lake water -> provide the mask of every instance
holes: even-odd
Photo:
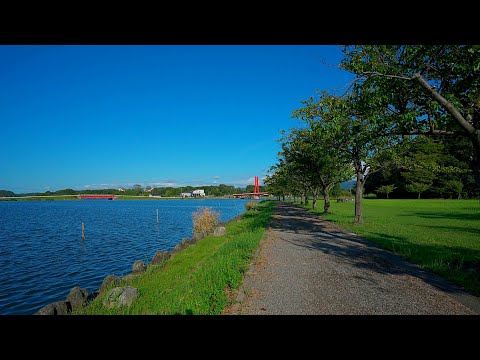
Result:
[[[222,214],[220,221],[227,221],[245,211],[245,199],[199,200],[110,200],[36,201],[0,202],[0,314],[33,314],[42,307],[52,302],[64,300],[74,286],[85,288],[91,293],[99,288],[104,278],[109,274],[120,276],[130,273],[134,261],[140,259],[145,263],[150,261],[157,250],[171,250],[183,238],[191,238],[193,229],[192,213],[202,207],[210,207]],[[85,223],[85,241],[81,237],[81,223]],[[156,208],[159,212],[159,224],[156,223]]]

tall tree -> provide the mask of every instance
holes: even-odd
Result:
[[[406,45],[396,46],[362,45],[344,47],[345,56],[341,66],[357,76],[352,86],[375,91],[382,95],[388,106],[397,133],[440,135],[460,133],[471,141],[474,149],[474,159],[477,190],[480,194],[480,45]]]
[[[330,194],[333,187],[343,181],[349,180],[354,175],[347,159],[338,151],[329,146],[328,138],[323,131],[315,131],[310,128],[303,128],[291,130],[291,140],[293,144],[292,148],[297,148],[297,161],[301,161],[305,166],[305,170],[308,171],[308,177],[313,196],[313,202],[312,207],[315,208],[317,199],[319,196],[318,191],[321,191],[324,201],[324,212],[328,213],[330,209]],[[292,115],[302,117],[301,110],[296,110]]]
[[[380,170],[381,164],[378,160],[380,151],[386,149],[393,140],[390,135],[388,123],[382,122],[380,101],[368,92],[351,93],[346,97],[333,96],[323,91],[317,101],[313,97],[303,102],[304,107],[294,111],[294,116],[308,123],[313,132],[321,134],[325,148],[331,149],[337,153],[338,159],[348,159],[353,166],[356,178],[354,223],[359,224],[363,223],[362,199],[364,185],[368,174]],[[389,153],[385,151],[383,155]]]

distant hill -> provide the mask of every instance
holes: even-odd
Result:
[[[349,180],[351,181],[342,182],[340,185],[341,189],[348,190],[355,187],[356,181],[357,180]]]
[[[14,192],[6,190],[0,190],[0,197],[12,197],[17,195]]]

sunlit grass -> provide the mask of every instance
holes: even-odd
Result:
[[[435,272],[475,294],[480,296],[480,204],[478,200],[429,200],[363,199],[364,225],[353,225],[354,203],[338,203],[332,200],[331,214],[323,215],[325,219],[332,221],[351,231],[384,247],[431,271]],[[323,209],[322,202],[319,202],[319,207],[315,212],[321,213]]]
[[[103,295],[94,300],[88,307],[76,313],[81,314],[219,314],[232,301],[228,297],[228,292],[238,288],[241,283],[243,275],[247,268],[270,219],[275,202],[267,201],[261,203],[257,211],[249,211],[243,214],[241,222],[232,221],[226,225],[227,232],[225,236],[217,237],[209,236],[188,247],[168,260],[163,265],[155,266],[149,265],[146,273],[128,281],[128,285],[138,288],[141,295],[132,306],[118,309],[108,309],[102,306]]]

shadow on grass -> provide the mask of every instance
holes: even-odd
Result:
[[[475,234],[480,236],[480,228],[476,229],[476,228],[467,227],[451,226],[447,226],[427,225],[416,225],[417,227],[421,227],[435,229],[442,229],[449,230],[457,232],[464,233],[466,232]]]
[[[433,219],[448,219],[452,220],[473,221],[480,221],[480,214],[465,213],[456,211],[455,213],[440,213],[436,212],[418,211],[413,211],[406,213],[400,214],[397,216],[413,216],[422,218]]]
[[[393,275],[408,274],[419,278],[431,285],[450,293],[463,293],[462,289],[447,282],[438,276],[408,262],[399,256],[374,243],[340,229],[311,212],[291,204],[280,203],[274,219],[270,224],[271,228],[284,232],[308,236],[300,236],[286,241],[298,246],[326,253],[339,258],[345,263],[357,268],[366,269],[379,273]],[[427,258],[440,263],[445,262],[444,266],[451,266],[464,273],[469,282],[469,290],[480,295],[480,273],[476,272],[477,261],[463,264],[462,256],[469,259],[480,259],[480,252],[462,248],[433,245],[419,245],[410,243],[406,237],[378,233],[368,235],[368,238],[398,253],[423,259]]]

